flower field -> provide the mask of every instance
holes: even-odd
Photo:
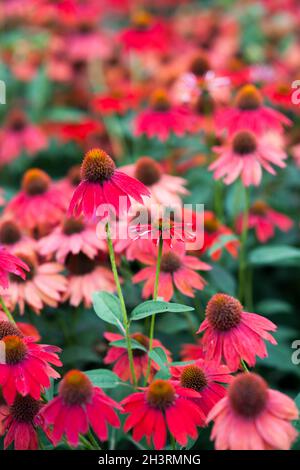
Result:
[[[298,0],[215,0],[211,1],[175,0],[2,0],[0,7],[0,450],[145,450],[300,450],[300,320],[299,311],[300,235],[299,218],[300,196],[300,8]]]

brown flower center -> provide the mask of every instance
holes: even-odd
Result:
[[[181,266],[181,261],[180,259],[175,253],[171,252],[166,252],[168,253],[163,254],[161,260],[161,271],[169,273],[173,273],[177,271]]]
[[[238,300],[230,296],[225,294],[220,293],[214,295],[210,300],[207,305],[206,310],[206,316],[208,321],[212,327],[218,330],[223,331],[227,331],[235,327],[240,323],[243,308]]]
[[[85,374],[78,370],[70,370],[64,377],[60,384],[59,388],[59,392],[63,399],[67,405],[81,405],[86,403],[90,401],[93,392],[93,388],[91,383],[89,379]]]
[[[204,372],[199,366],[195,365],[191,365],[184,367],[180,378],[180,382],[183,387],[189,388],[199,392],[207,385],[207,380]]]
[[[202,77],[210,70],[210,66],[208,58],[205,55],[201,54],[196,57],[193,60],[190,66],[190,70],[192,73],[198,77]]]
[[[27,194],[32,196],[44,194],[48,189],[50,185],[51,180],[47,173],[40,169],[36,168],[32,168],[27,171],[26,172],[23,177],[22,184],[22,188]]]
[[[249,111],[258,109],[262,104],[263,100],[261,95],[257,88],[253,85],[246,85],[240,89],[235,99],[235,106],[241,110]]]
[[[139,30],[140,31],[147,30],[151,24],[152,22],[152,16],[147,11],[141,10],[140,10],[133,15],[132,19],[132,23],[135,29]]]
[[[252,206],[251,209],[251,213],[258,215],[265,215],[266,211],[268,210],[268,206],[265,202],[261,200],[257,200]]]
[[[150,101],[151,106],[153,110],[161,112],[168,111],[170,108],[170,102],[166,93],[164,90],[158,89],[152,95]]]
[[[204,221],[204,225],[205,231],[207,231],[209,233],[213,233],[217,231],[220,227],[220,222],[214,217],[209,219],[208,219]]]
[[[149,157],[141,157],[136,164],[135,173],[135,177],[140,181],[147,186],[151,186],[159,181],[161,177],[162,173],[160,166],[156,161]]]
[[[6,363],[10,365],[14,365],[19,363],[23,360],[26,355],[27,349],[26,345],[21,337],[16,335],[10,335],[3,338],[3,341],[5,345],[5,353]]]
[[[96,264],[95,260],[93,260],[88,257],[83,253],[76,254],[78,255],[69,254],[66,261],[66,266],[70,273],[77,276],[84,275],[91,273],[95,268]]]
[[[68,172],[67,177],[73,187],[75,187],[79,185],[81,180],[81,172],[80,165],[73,165]]]
[[[18,394],[16,397],[14,402],[10,409],[13,417],[15,421],[26,423],[31,423],[39,411],[41,407],[40,401],[36,400],[29,395],[24,396],[24,397]]]
[[[237,155],[243,156],[251,154],[256,151],[257,145],[256,139],[255,137],[251,132],[245,131],[240,131],[234,136],[232,144],[233,149],[234,153],[239,154]]]
[[[77,219],[72,217],[67,219],[66,219],[63,224],[63,233],[66,235],[72,235],[77,233],[81,233],[84,230],[85,226],[83,220],[79,218]]]
[[[115,164],[111,158],[106,152],[100,149],[96,148],[87,152],[84,158],[81,168],[81,178],[88,181],[92,183],[102,183],[110,179],[114,173],[115,169]]]
[[[4,337],[14,335],[12,336],[17,336],[21,337],[23,336],[21,332],[15,325],[8,321],[0,321],[0,339],[1,341]]]
[[[141,333],[134,333],[131,335],[133,339],[143,346],[148,350],[149,348],[149,340],[146,336]],[[134,356],[143,356],[146,354],[148,354],[144,351],[139,349],[134,349],[133,352]]]
[[[13,221],[7,220],[1,224],[0,231],[0,242],[3,244],[8,245],[12,245],[16,243],[21,239],[22,235],[20,230],[17,224]]]
[[[228,394],[231,405],[235,412],[244,417],[249,418],[254,418],[260,414],[265,407],[268,395],[268,390],[266,382],[259,376],[253,373],[246,373],[242,374],[239,374],[229,386]]]
[[[166,380],[158,379],[151,383],[148,389],[146,397],[148,402],[150,405],[163,410],[172,404],[175,398],[175,390],[172,384]]]

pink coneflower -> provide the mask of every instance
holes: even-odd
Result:
[[[299,414],[295,403],[287,395],[275,390],[269,389],[265,381],[259,376],[253,373],[247,373],[236,376],[229,386],[228,394],[217,403],[208,416],[208,421],[215,420],[211,436],[217,450],[288,450],[297,437],[297,432],[290,422],[298,419]]]
[[[14,441],[14,450],[38,450],[38,442],[37,429],[41,424],[39,413],[42,403],[28,395],[27,396],[17,395],[13,404],[9,407],[0,407],[0,435],[6,434],[4,440],[4,449],[7,449]]]
[[[113,370],[122,380],[126,381],[130,380],[132,382],[129,364],[128,354],[126,349],[114,346],[110,346],[107,354],[104,359],[104,364],[113,364]],[[147,352],[140,349],[133,349],[133,359],[136,378],[138,380],[142,377],[147,377],[148,360],[148,356]],[[141,333],[133,333],[130,337],[139,343],[147,350],[149,349],[149,338]],[[107,340],[111,342],[124,339],[123,335],[107,332],[103,334]],[[171,354],[162,344],[159,340],[153,339],[153,348],[158,347],[162,348],[165,352],[170,362],[171,360]],[[153,361],[151,361],[151,369],[149,379],[159,370],[159,366]]]
[[[58,223],[61,219],[65,210],[65,195],[53,185],[49,176],[42,170],[36,168],[32,168],[24,174],[22,182],[22,189],[8,204],[5,211],[8,215],[14,216],[18,222],[25,229],[36,235],[44,232]]]
[[[181,349],[180,356],[183,362],[188,361],[194,360],[203,359],[205,358],[205,354],[203,349],[202,340],[198,338],[195,344],[183,344]]]
[[[36,256],[33,252],[24,254],[22,251],[19,256],[29,266],[30,270],[25,281],[11,274],[10,284],[6,292],[8,305],[14,310],[18,304],[21,316],[25,310],[25,305],[30,306],[36,314],[39,314],[45,305],[56,308],[61,299],[61,294],[66,291],[67,282],[65,278],[61,273],[63,270],[63,266],[54,262],[39,263]]]
[[[82,213],[89,218],[95,217],[97,209],[101,204],[110,204],[119,214],[121,195],[124,199],[124,201],[130,208],[131,204],[131,198],[143,204],[143,196],[149,196],[149,190],[141,183],[116,169],[115,164],[111,158],[103,150],[97,149],[92,149],[85,154],[81,169],[81,182],[75,191],[70,204],[69,210],[69,214],[78,217]]]
[[[248,224],[249,228],[253,228],[255,230],[256,236],[261,243],[266,243],[270,238],[274,237],[276,227],[285,232],[291,229],[293,225],[293,221],[289,217],[274,210],[270,207],[263,201],[257,200],[250,209],[248,220]],[[243,218],[242,216],[239,216],[236,224],[238,233],[242,233]]]
[[[25,152],[29,155],[33,155],[47,147],[48,141],[44,133],[39,127],[28,122],[26,118],[22,112],[16,111],[11,113],[6,123],[0,132],[0,165],[6,164],[12,161]]]
[[[67,207],[77,186],[80,184],[81,180],[81,172],[80,165],[73,165],[68,171],[65,177],[55,183],[56,187],[64,194],[67,202]]]
[[[205,211],[204,216],[204,243],[201,251],[206,252],[216,244],[221,241],[221,238],[224,237],[234,236],[234,232],[228,227],[222,224],[217,218],[213,212],[209,211]],[[222,254],[222,250],[223,248],[228,251],[229,254],[234,257],[237,257],[238,253],[239,241],[237,240],[228,240],[221,248],[217,249],[211,254],[211,258],[215,261],[219,260]]]
[[[267,357],[267,353],[266,346],[264,341],[268,341],[272,344],[277,344],[276,340],[267,331],[276,331],[276,325],[262,316],[252,313],[244,312],[242,306],[238,300],[226,294],[219,293],[214,295],[207,304],[206,311],[206,317],[200,326],[198,333],[204,332],[202,340],[203,347],[205,351],[207,361],[213,360],[219,365],[223,359],[232,373],[240,367],[241,360],[245,360],[250,367],[254,366],[256,361],[256,356],[263,358]]]
[[[262,176],[262,168],[272,175],[276,174],[272,164],[284,169],[286,165],[283,161],[287,158],[287,154],[281,149],[262,139],[258,139],[253,133],[246,130],[243,130],[236,133],[226,146],[218,147],[214,147],[215,151],[221,155],[210,165],[209,170],[214,170],[214,179],[223,179],[224,183],[228,185],[233,183],[239,176],[246,187],[252,185],[259,186]]]
[[[27,264],[17,257],[11,254],[11,253],[1,246],[0,247],[0,288],[7,289],[9,286],[9,275],[12,274],[19,277],[24,280],[26,276],[24,271],[29,271],[29,268]]]
[[[198,392],[201,396],[198,398],[193,398],[192,401],[198,405],[206,416],[214,405],[226,395],[226,388],[223,384],[229,383],[233,378],[230,374],[229,370],[226,366],[209,363],[202,359],[198,359],[194,364],[179,366],[170,368],[172,379],[182,387],[192,389]]]
[[[166,49],[170,40],[170,36],[165,24],[161,21],[154,19],[147,11],[138,11],[132,19],[132,27],[123,30],[120,36],[120,40],[124,45],[125,49],[132,50],[142,53],[156,51],[161,52]]]
[[[17,393],[23,396],[29,395],[38,400],[42,391],[50,386],[50,378],[58,378],[60,375],[49,365],[62,366],[57,354],[61,349],[54,346],[42,345],[35,343],[35,338],[23,337],[22,333],[13,324],[5,325],[9,322],[0,322],[0,336],[5,352],[5,364],[0,363],[0,384],[2,388],[3,397],[9,405],[13,404]]]
[[[202,426],[205,419],[204,414],[196,404],[191,401],[191,399],[200,397],[200,394],[194,390],[185,388],[166,380],[158,379],[151,383],[146,389],[141,392],[134,393],[125,398],[121,403],[125,412],[131,414],[126,420],[124,426],[125,433],[133,428],[133,439],[138,442],[145,436],[149,446],[153,442],[154,447],[159,450],[165,448],[167,437],[167,430],[181,446],[186,446],[189,436],[193,439],[197,439],[197,426]]]
[[[42,256],[51,257],[54,253],[56,261],[63,264],[69,253],[76,255],[81,252],[91,259],[95,258],[99,250],[106,251],[106,242],[97,238],[96,233],[96,227],[83,221],[82,219],[70,217],[66,219],[47,236],[38,240],[38,251]]]
[[[173,245],[172,249],[165,247],[161,261],[161,270],[159,278],[158,296],[163,297],[165,301],[169,301],[172,297],[174,293],[173,282],[177,289],[185,295],[190,297],[194,297],[194,289],[202,290],[207,282],[194,270],[210,270],[212,267],[193,256],[187,256],[185,252],[184,244],[179,242]],[[153,294],[157,257],[157,249],[153,246],[152,253],[141,255],[139,259],[142,263],[149,265],[131,278],[135,284],[146,280],[143,289],[143,298],[148,298]]]
[[[110,42],[108,37],[97,29],[96,18],[87,21],[86,17],[80,17],[75,30],[67,37],[66,42],[69,56],[74,60],[88,60],[88,61],[101,58],[106,58],[109,54],[111,47]]]
[[[193,114],[184,106],[172,106],[164,90],[156,90],[151,98],[151,108],[141,112],[136,118],[134,125],[134,132],[137,137],[145,133],[148,138],[156,138],[163,142],[167,140],[173,132],[177,137],[182,137],[187,133],[195,131],[195,120]]]
[[[14,329],[15,328],[11,329],[12,324],[8,319],[5,313],[1,311],[0,312],[0,341],[5,336],[16,332],[17,330],[18,335],[20,332],[22,336],[28,336],[35,340],[37,342],[41,340],[41,336],[36,327],[31,324],[22,322],[18,322],[16,323],[18,330]],[[7,323],[2,323],[5,322]]]
[[[186,180],[180,177],[166,174],[160,164],[150,157],[144,156],[146,157],[140,157],[136,163],[122,167],[122,171],[123,171],[130,176],[136,178],[148,188],[151,194],[151,200],[159,204],[168,205],[169,207],[180,206],[182,203],[182,197],[188,194],[188,190],[184,187],[186,184]]]
[[[16,221],[9,217],[10,218],[4,218],[0,223],[0,244],[14,253],[19,252],[33,252],[36,248],[36,240],[30,237],[23,233],[20,226]]]
[[[114,278],[112,272],[107,267],[99,265],[98,260],[92,260],[83,253],[80,252],[78,255],[69,254],[66,260],[66,266],[69,273],[67,287],[63,297],[64,301],[69,300],[71,305],[77,307],[82,301],[86,307],[90,307],[92,303],[92,296],[94,292],[101,291],[115,292],[115,287]]]
[[[59,395],[50,402],[42,409],[41,414],[45,421],[45,425],[52,427],[48,434],[54,444],[57,445],[65,434],[68,444],[77,447],[79,439],[79,434],[86,434],[90,426],[101,441],[106,441],[108,437],[108,428],[107,423],[114,427],[120,427],[120,421],[114,409],[122,410],[120,406],[110,398],[98,387],[94,387],[88,377],[82,372],[78,370],[70,370],[64,377],[59,386]]]
[[[292,123],[288,118],[278,111],[264,105],[262,96],[258,90],[254,85],[246,85],[240,89],[235,99],[234,107],[232,108],[221,110],[216,114],[216,125],[218,129],[227,129],[230,135],[242,130],[248,130],[257,135],[261,135],[263,133],[272,129],[276,131],[281,132],[284,125],[289,125]]]

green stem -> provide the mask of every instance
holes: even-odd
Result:
[[[248,374],[249,370],[244,360],[242,358],[241,360],[241,364],[244,371],[245,372],[247,372]]]
[[[97,441],[93,435],[93,434],[90,429],[87,434],[87,436],[92,445],[94,449],[101,450],[101,448]]]
[[[84,445],[85,448],[91,450],[95,450],[93,446],[84,436],[80,435],[79,438],[80,442]]]
[[[240,253],[239,260],[239,299],[242,303],[245,299],[246,285],[246,280],[247,282],[246,275],[247,268],[246,247],[248,235],[248,230],[249,208],[249,191],[245,187],[244,192],[245,206],[243,215],[243,219],[241,239]]]
[[[123,317],[123,321],[125,329],[125,334],[126,338],[131,376],[135,387],[137,384],[136,376],[134,366],[133,355],[130,335],[129,330],[129,324],[126,306],[123,295],[121,287],[118,273],[116,263],[115,255],[112,241],[111,236],[109,222],[107,222],[106,227],[106,232],[110,261],[119,299],[122,313]]]
[[[172,434],[170,434],[170,439],[172,450],[176,450],[176,442]]]
[[[215,196],[214,199],[215,213],[218,220],[222,221],[223,217],[223,185],[221,181],[215,181],[215,188],[214,192]]]
[[[160,272],[163,247],[163,240],[162,236],[160,236],[158,249],[158,253],[156,266],[156,270],[154,287],[153,296],[153,300],[156,301],[158,297],[159,279]],[[151,364],[151,359],[149,354],[150,354],[153,348],[153,344],[155,325],[155,315],[154,313],[151,317],[149,337],[148,363],[147,367],[146,378],[146,384],[147,382],[150,374]]]
[[[16,324],[16,323],[12,315],[9,311],[1,295],[0,297],[0,304],[9,321],[14,324]]]

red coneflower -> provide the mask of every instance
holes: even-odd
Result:
[[[52,184],[51,179],[46,172],[37,168],[30,168],[24,175],[22,181],[22,189],[8,204],[5,211],[8,215],[13,215],[24,228],[34,234],[38,234],[43,233],[60,221],[65,211],[65,195],[57,188]]]
[[[228,185],[233,183],[239,176],[246,187],[252,185],[259,186],[262,176],[262,168],[272,175],[276,174],[272,164],[284,169],[286,165],[284,161],[288,155],[280,148],[271,143],[265,138],[258,139],[253,133],[247,130],[239,130],[226,145],[219,147],[214,147],[215,151],[221,155],[210,165],[209,170],[214,170],[214,179],[223,179],[224,183]]]
[[[226,237],[233,236],[234,232],[228,227],[221,223],[217,218],[213,212],[209,211],[205,211],[204,216],[204,243],[203,247],[201,251],[205,252],[220,241],[222,237]],[[211,258],[215,261],[219,260],[222,254],[222,248],[226,249],[231,256],[237,257],[238,253],[239,241],[237,240],[228,240],[222,247],[217,249],[211,254]]]
[[[42,391],[50,386],[50,378],[57,378],[61,376],[49,365],[62,366],[57,354],[61,349],[54,346],[35,344],[35,338],[28,337],[24,337],[18,328],[10,323],[5,321],[0,321],[0,340],[3,342],[5,355],[5,364],[0,363],[0,384],[2,388],[3,397],[10,406],[18,393],[23,396],[29,395],[38,400]]]
[[[170,371],[172,375],[172,379],[183,387],[195,390],[202,395],[198,398],[192,398],[193,402],[199,406],[206,416],[214,405],[226,395],[226,388],[222,385],[230,382],[233,378],[230,374],[229,369],[223,365],[217,365],[213,363],[205,361],[204,359],[198,359],[194,364],[171,367]]]
[[[29,271],[29,268],[27,264],[17,257],[11,254],[11,253],[1,246],[0,247],[0,287],[7,289],[9,286],[9,274],[13,274],[25,280],[25,275],[24,271]]]
[[[172,297],[174,292],[173,283],[180,292],[190,297],[194,297],[194,289],[202,290],[207,282],[194,270],[202,270],[206,271],[212,269],[209,265],[201,261],[196,257],[186,255],[185,249],[183,243],[178,242],[173,244],[172,248],[167,246],[164,248],[161,260],[161,268],[159,278],[158,296],[163,297],[165,301],[169,301]],[[139,261],[149,266],[144,268],[132,278],[133,283],[138,283],[146,280],[143,289],[143,298],[149,298],[153,293],[155,278],[157,256],[156,249],[153,245],[152,253],[140,253],[139,257]]]
[[[203,348],[202,341],[201,337],[199,340],[198,338],[195,344],[190,343],[184,344],[183,343],[180,353],[181,360],[185,362],[194,360],[203,359],[205,358],[205,354]]]
[[[109,397],[98,387],[94,387],[88,377],[82,372],[78,370],[70,370],[64,377],[59,386],[59,395],[50,402],[42,409],[41,414],[45,421],[46,430],[49,426],[47,433],[55,445],[59,443],[64,433],[69,444],[76,447],[79,440],[79,434],[87,434],[90,425],[101,441],[107,440],[108,434],[108,428],[107,423],[114,427],[120,427],[120,421],[114,409],[121,410],[121,406]]]
[[[299,414],[295,403],[287,396],[280,392],[268,388],[266,382],[259,376],[253,373],[247,373],[236,376],[229,386],[227,395],[218,402],[208,415],[208,422],[214,420],[214,424],[211,437],[215,442],[216,450],[288,450],[297,437],[297,432],[290,422],[298,419]]]
[[[81,169],[81,182],[75,191],[72,198],[69,209],[69,215],[73,215],[77,217],[82,213],[89,218],[95,217],[97,209],[101,204],[109,204],[116,210],[118,215],[120,210],[120,198],[123,197],[127,206],[131,206],[131,198],[143,204],[143,200],[142,196],[149,196],[150,194],[147,188],[140,182],[116,169],[115,164],[109,155],[101,149],[92,149],[85,154]]]
[[[104,359],[104,364],[113,364],[113,371],[124,381],[132,380],[129,363],[128,354],[126,349],[114,346],[110,346],[107,354]],[[140,349],[133,349],[133,359],[136,379],[138,380],[142,377],[147,377],[148,361],[149,338],[139,332],[131,334],[131,338],[141,344],[147,351],[144,351]],[[106,332],[103,336],[110,342],[124,339],[123,335]],[[153,348],[158,347],[162,348],[171,362],[171,354],[162,344],[159,340],[153,339]],[[159,366],[153,361],[151,361],[151,372],[149,377],[150,381],[154,373],[159,370]]]
[[[248,227],[254,229],[256,234],[257,239],[262,243],[264,243],[274,236],[276,227],[285,232],[291,229],[293,225],[292,219],[285,215],[281,213],[274,210],[270,207],[263,201],[257,200],[250,209],[248,219]],[[237,219],[236,226],[237,226],[237,230],[240,234],[242,231],[243,221],[243,217],[241,214]]]
[[[173,132],[177,137],[182,137],[187,133],[195,131],[195,119],[191,112],[189,112],[185,106],[181,105],[176,106],[171,104],[169,98],[164,90],[156,90],[151,97],[151,108],[141,112],[136,118],[134,131],[136,136],[146,134],[148,138],[156,138],[163,142],[167,140]]]
[[[284,125],[289,125],[292,123],[288,118],[278,111],[264,105],[262,96],[258,89],[253,85],[244,85],[239,91],[235,99],[234,107],[218,111],[216,115],[216,124],[217,128],[222,129],[226,128],[231,135],[241,130],[247,130],[251,131],[255,134],[259,135],[271,129],[281,132]]]
[[[206,309],[206,317],[200,326],[198,333],[204,332],[202,340],[203,347],[206,353],[206,361],[214,360],[219,365],[223,358],[232,373],[240,367],[241,360],[245,360],[249,366],[254,366],[256,361],[256,356],[263,358],[267,357],[267,352],[264,340],[268,341],[273,344],[277,344],[276,340],[267,331],[276,331],[276,325],[262,316],[252,313],[245,312],[239,301],[233,297],[222,293],[218,293],[213,296],[208,303]]]
[[[141,392],[135,393],[125,398],[121,403],[123,406],[125,413],[129,413],[124,425],[124,433],[133,428],[133,440],[139,441],[145,436],[149,446],[152,439],[155,449],[159,450],[164,448],[166,444],[168,430],[174,438],[180,445],[185,446],[189,437],[196,439],[198,434],[197,427],[202,425],[205,418],[204,414],[200,409],[191,399],[200,397],[200,394],[194,390],[185,388],[166,380],[158,379],[153,382],[145,389]]]
[[[42,405],[40,401],[35,399],[28,395],[27,396],[17,395],[12,405],[0,407],[0,424],[2,427],[2,435],[6,434],[4,440],[4,449],[7,449],[14,441],[14,450],[38,450],[38,442],[37,429],[41,424],[41,420],[39,416],[39,412]]]

